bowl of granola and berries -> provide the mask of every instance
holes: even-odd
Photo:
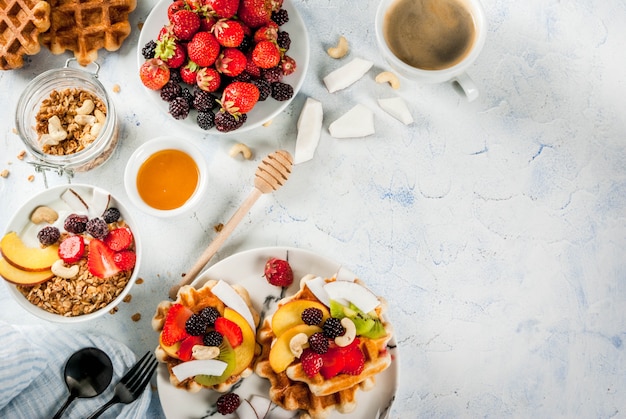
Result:
[[[309,59],[309,41],[303,20],[290,0],[161,0],[154,8],[146,20],[139,38],[138,51],[139,77],[153,103],[181,125],[197,131],[216,135],[250,130],[270,121],[285,109],[299,90],[305,78]]]
[[[141,247],[136,224],[123,204],[107,191],[88,185],[73,184],[50,188],[34,196],[21,206],[10,221],[0,241],[0,276],[17,303],[32,314],[45,320],[63,323],[74,323],[93,319],[113,310],[127,295],[137,279],[141,257]]]

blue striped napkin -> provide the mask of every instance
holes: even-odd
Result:
[[[124,374],[138,359],[128,347],[108,337],[72,332],[51,327],[35,326],[14,326],[0,321],[0,399],[0,418],[27,419],[52,417],[66,400],[69,394],[63,376],[66,361],[75,351],[84,347],[98,347],[110,356],[114,369],[113,381],[101,395],[93,398],[75,399],[65,412],[62,418],[73,419],[85,418],[112,397],[114,386]],[[120,404],[112,407],[100,418],[144,418],[150,402],[152,392],[150,386],[138,400],[128,405]]]

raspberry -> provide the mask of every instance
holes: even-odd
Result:
[[[293,97],[294,93],[293,87],[286,83],[279,82],[275,82],[271,84],[271,95],[275,100],[280,101],[284,101],[289,99]]]
[[[280,81],[281,80],[283,75],[281,66],[277,66],[267,69],[263,69],[261,73],[262,78],[267,81],[271,83]]]
[[[291,41],[289,33],[285,31],[279,31],[278,34],[277,43],[279,47],[283,50],[289,50],[291,43]]]
[[[203,112],[213,110],[217,105],[216,98],[210,93],[204,90],[198,89],[195,94],[193,102],[193,107],[199,111],[199,112]]]
[[[323,333],[326,337],[330,339],[334,339],[335,337],[343,335],[345,332],[345,328],[341,324],[340,320],[336,318],[331,317],[326,320],[323,325]]]
[[[218,131],[223,132],[227,132],[235,130],[241,127],[247,118],[247,114],[242,114],[238,117],[236,117],[227,112],[221,112],[221,111],[216,114],[214,119],[215,125]]]
[[[198,314],[194,314],[185,322],[185,329],[188,334],[192,336],[199,336],[204,335],[207,327],[207,322],[205,318]]]
[[[218,347],[221,345],[223,340],[223,336],[219,333],[215,331],[211,331],[207,333],[206,333],[203,338],[203,342],[205,346],[213,346]]]
[[[146,60],[149,59],[154,58],[155,54],[156,42],[153,40],[151,40],[145,44],[142,49],[142,55]]]
[[[276,24],[280,26],[288,22],[289,18],[287,10],[283,9],[278,9],[280,10],[274,11],[271,14],[271,20],[275,22]]]
[[[163,87],[160,92],[160,97],[165,101],[170,102],[182,94],[182,90],[181,86],[177,83],[171,80],[169,80]]]
[[[105,222],[110,224],[115,222],[119,220],[121,216],[120,210],[114,207],[110,207],[104,212],[102,217]]]
[[[271,93],[271,86],[269,82],[265,80],[261,79],[257,79],[252,81],[253,84],[256,85],[259,90],[259,101],[263,101],[267,99],[270,95]]]
[[[169,107],[169,112],[174,118],[179,120],[184,119],[188,116],[190,108],[188,102],[184,97],[178,97],[170,102]]]
[[[108,235],[109,231],[107,223],[101,218],[94,218],[89,220],[86,224],[86,232],[90,234],[93,238],[102,239]]]
[[[213,112],[209,110],[210,111],[206,111],[198,112],[197,119],[197,123],[199,127],[205,130],[208,130],[214,126],[215,126],[214,118],[215,116]]]
[[[51,226],[46,226],[37,233],[38,240],[42,245],[47,246],[51,245],[55,243],[59,240],[60,236],[60,232],[57,227]]]
[[[311,335],[308,340],[310,348],[315,352],[319,354],[323,354],[327,352],[329,345],[328,339],[322,332],[318,332]]]
[[[215,322],[220,315],[219,311],[214,307],[204,307],[199,313],[199,315],[206,319],[207,325],[209,326],[213,326]]]
[[[308,325],[318,325],[322,322],[323,315],[322,311],[318,308],[310,307],[303,310],[301,314],[301,318],[304,323]]]
[[[223,415],[227,415],[232,413],[236,411],[240,404],[241,400],[239,396],[235,393],[229,393],[221,395],[218,399],[216,406],[219,413]]]
[[[88,220],[88,217],[84,215],[71,214],[64,220],[64,228],[67,232],[75,234],[80,234],[84,232],[86,228],[86,224]]]
[[[320,370],[323,364],[323,359],[321,355],[307,348],[303,352],[300,358],[303,369],[307,376],[311,378],[315,376]]]

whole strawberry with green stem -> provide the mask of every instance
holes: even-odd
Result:
[[[155,58],[161,59],[170,68],[180,68],[185,62],[187,57],[185,48],[171,36],[164,36],[156,41]]]
[[[263,26],[271,21],[272,4],[272,0],[240,0],[237,15],[242,22],[251,28],[257,28]]]
[[[230,77],[235,77],[242,73],[246,68],[247,60],[245,54],[236,48],[224,48],[216,60],[215,67],[220,73]]]
[[[214,35],[222,47],[238,47],[242,42],[245,34],[243,26],[240,22],[232,19],[221,19],[214,24],[211,31]]]
[[[269,283],[276,286],[287,287],[293,283],[293,271],[288,261],[276,258],[270,258],[266,263],[264,269],[264,275]]]
[[[175,36],[180,40],[186,41],[191,39],[200,27],[200,18],[198,14],[190,10],[182,9],[174,13],[171,20],[172,26],[172,30]]]
[[[232,18],[237,12],[239,5],[239,0],[205,0],[204,4],[210,8],[217,17],[222,18]]]
[[[144,62],[140,68],[139,73],[140,78],[144,86],[152,90],[159,90],[170,80],[170,71],[167,65],[160,59],[156,58],[152,58]]]
[[[264,40],[257,43],[254,48],[252,52],[252,59],[254,63],[260,68],[267,69],[274,67],[278,65],[281,59],[281,54],[280,50],[278,46],[274,41]]]
[[[196,33],[187,45],[187,53],[190,60],[191,60],[201,67],[208,67],[213,65],[220,52],[220,45],[213,34],[203,31]]]
[[[259,97],[259,89],[254,84],[246,82],[233,82],[225,87],[220,101],[219,102],[224,111],[236,116],[248,113],[254,106],[257,102]]]

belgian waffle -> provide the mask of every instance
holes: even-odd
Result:
[[[310,378],[305,374],[300,363],[294,363],[281,373],[276,373],[269,364],[269,352],[276,337],[271,329],[271,319],[266,318],[257,335],[257,342],[263,347],[255,365],[255,372],[260,376],[266,378],[270,381],[270,390],[269,395],[272,401],[287,410],[299,410],[303,412],[301,418],[323,419],[328,417],[333,410],[343,413],[350,413],[357,407],[356,395],[359,390],[367,391],[373,388],[375,384],[375,376],[389,367],[391,363],[391,355],[387,349],[387,345],[392,336],[392,326],[388,323],[384,322],[387,335],[379,339],[374,339],[361,338],[361,347],[366,359],[364,370],[360,375],[356,376],[341,374],[325,381],[320,375]],[[306,287],[303,279],[297,293],[280,301],[278,307],[290,301],[299,299],[308,300],[318,300]],[[382,320],[385,309],[385,305],[381,298],[382,303],[376,310],[378,315]]]
[[[204,308],[210,306],[214,307],[223,314],[225,306],[223,302],[213,294],[211,290],[218,282],[210,279],[203,287],[196,289],[190,286],[185,286],[181,287],[175,301],[162,301],[158,306],[152,320],[152,326],[155,331],[160,332],[163,328],[167,313],[172,304],[178,303],[183,305],[195,312],[198,312]],[[154,352],[159,361],[166,364],[170,375],[170,383],[177,388],[186,390],[190,392],[196,392],[204,387],[191,378],[181,381],[180,382],[172,372],[172,368],[182,362],[181,361],[168,355],[159,345]],[[253,372],[253,362],[240,373],[229,377],[225,382],[209,387],[219,392],[227,392],[241,379],[250,376]],[[248,293],[246,289],[237,285],[231,285],[235,290],[244,300],[248,306],[252,314],[255,324],[258,324],[260,318],[258,313],[253,307]],[[257,353],[259,349],[257,344]]]
[[[50,27],[50,6],[48,2],[37,0],[0,0],[0,69],[5,70],[23,67],[23,55],[34,55],[40,51],[39,35]]]
[[[53,54],[60,54],[67,50],[73,51],[78,63],[85,66],[97,59],[99,49],[104,48],[109,51],[117,51],[132,30],[129,21],[129,14],[136,8],[136,0],[49,0],[51,8],[50,29],[39,37],[42,44],[49,48]]]

